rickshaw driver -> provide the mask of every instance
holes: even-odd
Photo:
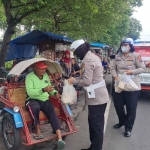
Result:
[[[25,83],[26,87],[27,94],[28,96],[26,102],[26,107],[29,111],[33,120],[34,124],[36,128],[36,133],[34,136],[34,138],[38,140],[42,138],[44,138],[43,137],[40,130],[39,123],[39,114],[40,110],[43,111],[50,121],[53,131],[54,132],[56,132],[58,140],[57,144],[59,150],[64,148],[65,147],[65,143],[62,139],[60,128],[60,123],[55,111],[54,108],[53,104],[50,102],[49,98],[49,94],[52,95],[54,95],[59,98],[60,96],[56,90],[51,85],[49,78],[49,77],[46,72],[46,69],[49,67],[43,62],[38,62],[34,64],[34,71],[33,71],[27,75]]]

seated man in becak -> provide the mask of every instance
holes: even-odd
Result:
[[[58,140],[57,145],[58,143],[58,149],[63,149],[65,145],[65,143],[62,139],[60,128],[60,123],[55,111],[53,104],[51,103],[49,99],[49,95],[54,95],[59,98],[60,96],[56,90],[51,85],[48,74],[46,73],[46,69],[49,67],[43,62],[38,62],[34,64],[34,71],[33,71],[27,75],[25,83],[28,97],[26,101],[26,107],[29,111],[33,120],[34,124],[36,128],[36,133],[34,137],[36,140],[43,138],[39,126],[39,112],[42,111],[43,111],[50,121],[53,131],[54,132],[57,134]]]

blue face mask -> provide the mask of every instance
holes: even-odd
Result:
[[[129,52],[129,47],[125,46],[122,46],[121,49],[123,53],[125,53]]]

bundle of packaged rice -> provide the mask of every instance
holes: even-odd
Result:
[[[50,60],[48,59],[53,60],[54,60],[55,56],[54,58],[55,54],[55,52],[54,51],[46,50],[48,51],[43,51],[41,55],[42,57],[47,59]]]

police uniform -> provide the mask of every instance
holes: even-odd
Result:
[[[89,51],[88,51],[85,56],[83,60],[82,71],[83,75],[79,77],[74,79],[73,84],[78,85],[85,86],[83,87],[87,88],[86,102],[88,105],[89,114],[88,117],[89,125],[90,139],[91,143],[90,150],[101,150],[102,148],[103,141],[104,119],[104,115],[106,107],[107,102],[109,101],[109,97],[108,92],[106,87],[105,82],[103,78],[103,69],[100,58],[93,53]]]
[[[130,75],[135,84],[137,85],[139,90],[131,92],[127,91],[122,91],[121,93],[117,93],[115,92],[113,96],[114,104],[118,116],[119,122],[118,127],[125,126],[125,131],[127,131],[131,132],[131,131],[133,127],[136,116],[136,112],[138,97],[139,97],[141,88],[139,74],[144,72],[146,68],[144,62],[143,62],[141,57],[140,54],[139,54],[135,52],[129,52],[128,56],[125,58],[123,54],[124,53],[121,53],[117,54],[114,60],[112,61],[111,66],[111,72],[113,77],[118,76],[120,75],[118,74],[123,74],[126,70],[130,70],[132,71],[132,75]],[[125,112],[124,105],[126,105],[126,114]]]

